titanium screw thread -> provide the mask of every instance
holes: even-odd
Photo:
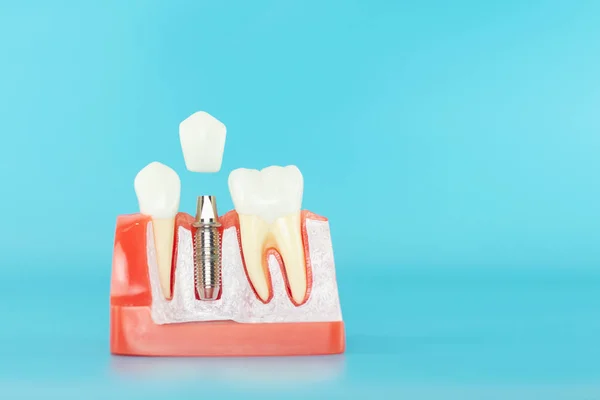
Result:
[[[217,300],[221,286],[221,253],[220,238],[218,229],[221,225],[218,221],[218,217],[216,209],[216,202],[214,196],[200,196],[198,200],[196,220],[193,225],[196,229],[194,236],[194,259],[196,288],[201,300]]]

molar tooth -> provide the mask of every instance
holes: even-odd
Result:
[[[134,187],[138,200],[140,213],[151,216],[156,250],[157,262],[162,293],[167,298],[171,298],[171,279],[172,257],[174,240],[175,218],[178,211],[180,199],[180,180],[176,172],[169,167],[159,162],[152,162],[142,169],[136,176],[134,182]]]
[[[260,298],[265,301],[269,298],[269,291],[265,261],[265,251],[271,247],[275,247],[282,257],[292,297],[296,304],[302,304],[307,290],[307,277],[300,222],[300,212],[303,190],[303,178],[298,168],[294,166],[271,166],[260,171],[241,168],[233,171],[229,178],[229,186],[233,201],[240,218],[240,233],[242,244],[242,250],[250,280]]]

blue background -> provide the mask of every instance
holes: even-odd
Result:
[[[600,167],[600,2],[592,1],[175,1],[0,1],[0,168],[2,223],[0,230],[0,389],[11,398],[78,398],[82,390],[90,397],[164,398],[166,392],[182,398],[244,393],[333,398],[376,393],[383,398],[600,399],[600,297],[600,188],[597,177]],[[221,213],[233,207],[225,181],[232,168],[295,164],[304,172],[305,184],[303,207],[330,218],[348,345],[345,356],[283,359],[183,360],[122,359],[108,356],[108,289],[115,216],[138,211],[132,180],[142,167],[156,159],[176,169],[182,180],[181,210],[192,212],[197,194],[216,194]],[[178,138],[178,123],[196,110],[206,110],[228,125],[228,134],[222,171],[215,174],[192,174],[185,169]]]

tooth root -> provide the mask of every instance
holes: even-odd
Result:
[[[160,283],[162,292],[165,298],[170,299],[171,297],[171,275],[173,252],[175,222],[174,218],[164,218],[156,219],[152,219],[157,261]]]
[[[304,301],[307,290],[307,276],[304,250],[302,242],[300,220],[300,212],[282,217],[275,220],[272,227],[272,233],[279,252],[283,260],[288,281],[292,297],[296,304],[300,304]]]
[[[252,285],[260,298],[265,302],[268,300],[270,293],[266,272],[266,267],[264,264],[264,247],[269,231],[269,227],[267,223],[259,217],[252,215],[243,215],[239,215],[241,241],[243,254],[247,272]]]

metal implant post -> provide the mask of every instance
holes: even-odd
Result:
[[[218,221],[218,216],[215,196],[199,196],[197,202],[197,210],[195,221],[192,226],[197,228],[194,237],[194,259],[196,288],[201,300],[217,300],[221,286],[221,252],[219,232],[218,229],[221,225]]]

